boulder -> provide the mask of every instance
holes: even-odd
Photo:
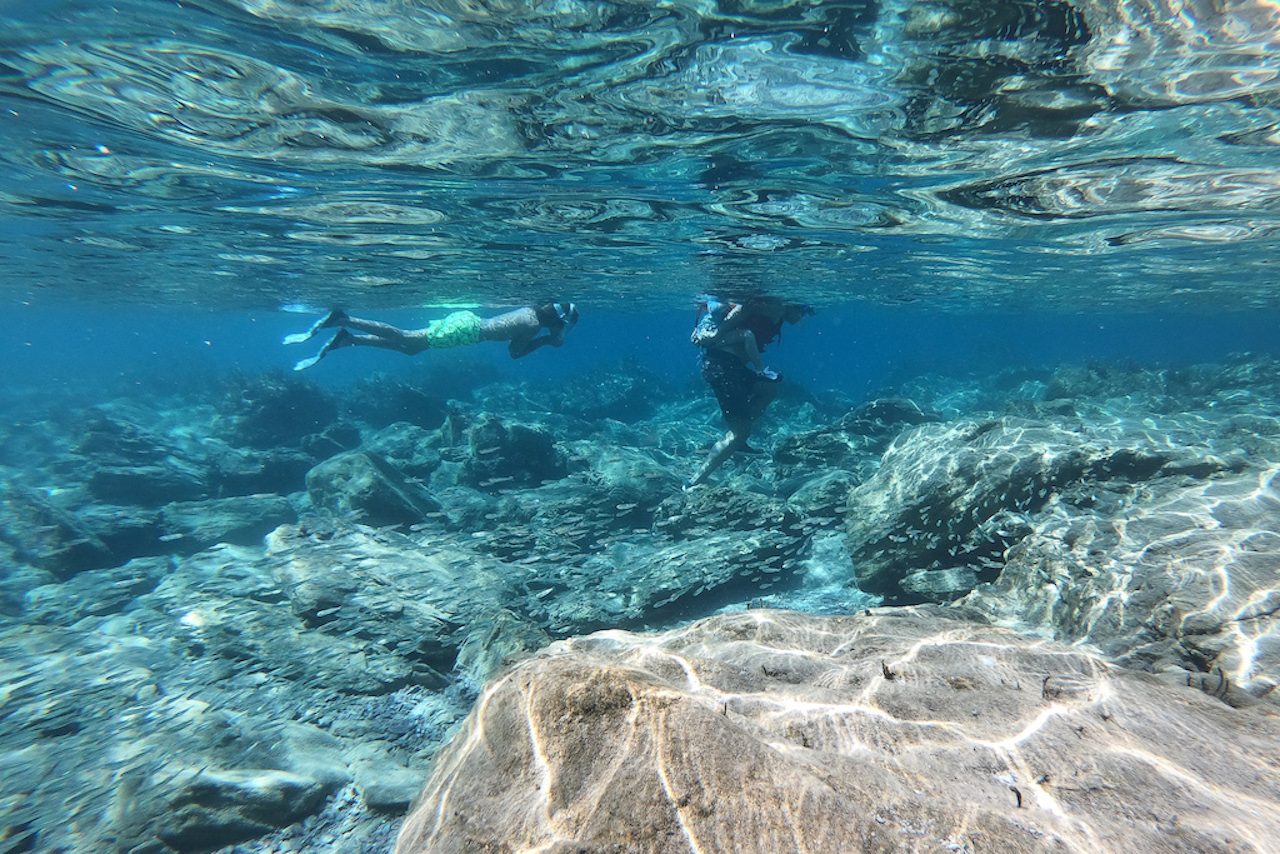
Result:
[[[133,420],[150,413],[124,411],[128,405],[117,402],[90,410],[73,447],[74,455],[114,465],[129,466],[158,465],[176,450],[170,442],[158,433],[135,424]]]
[[[0,482],[0,540],[10,547],[15,559],[51,573],[60,578],[67,578],[78,572],[117,565],[122,562],[88,524],[74,513],[54,503],[42,491],[33,489],[14,481]]]
[[[157,507],[168,502],[203,499],[209,495],[209,473],[197,465],[174,459],[161,464],[133,466],[95,466],[87,479],[89,491],[99,502],[148,507]]]
[[[111,558],[108,565],[120,565],[133,558],[165,554],[173,551],[166,541],[161,509],[135,506],[94,503],[79,509],[76,515],[86,528],[108,548]]]
[[[349,447],[335,448],[318,457],[299,449],[279,448],[268,451],[232,447],[212,437],[204,443],[211,480],[218,496],[223,497],[267,493],[285,494],[300,491],[305,487],[305,475],[319,460],[359,444],[357,436],[355,443]]]
[[[552,435],[538,427],[508,421],[489,415],[484,415],[469,429],[469,454],[464,466],[464,479],[467,484],[484,489],[525,487],[564,477],[568,473],[564,454],[557,449]]]
[[[1280,703],[1276,690],[1280,683],[1280,488],[1275,469],[1220,478],[1208,484],[1181,485],[1119,512],[1069,505],[1037,522],[1032,533],[1012,548],[999,579],[975,590],[963,601],[999,622],[1068,642],[1087,642],[1121,663],[1152,670],[1182,672],[1186,680],[1205,685],[1233,703],[1262,697]]]
[[[357,744],[348,752],[352,777],[361,798],[368,807],[379,811],[403,815],[413,799],[421,790],[426,778],[425,770],[407,767],[386,749],[386,742],[365,741]]]
[[[119,567],[86,571],[60,583],[41,585],[30,590],[25,594],[23,618],[30,623],[71,626],[85,617],[121,613],[138,597],[154,590],[171,568],[165,558],[151,557],[132,560]]]
[[[305,635],[313,644],[326,637],[333,641],[354,641],[368,647],[361,660],[379,661],[403,676],[405,683],[443,687],[457,664],[461,647],[475,647],[477,636],[493,652],[515,653],[527,641],[540,646],[547,639],[501,610],[514,595],[504,566],[475,554],[444,546],[424,548],[392,531],[344,530],[316,543],[307,532],[281,527],[269,540],[271,554],[288,557],[279,570],[281,587],[293,614],[309,630]],[[474,650],[459,669],[481,682],[498,662]],[[353,662],[346,666],[358,672],[369,665]]]
[[[803,480],[788,498],[788,502],[808,524],[832,525],[843,519],[847,510],[849,492],[861,480],[853,473],[837,469]]]
[[[983,421],[961,421],[913,428],[898,437],[885,453],[876,475],[850,491],[846,521],[852,555],[861,589],[906,604],[957,597],[972,589],[962,579],[984,582],[998,578],[1006,550],[1031,532],[1034,519],[1072,501],[1117,509],[1132,501],[1138,486],[1156,478],[1203,477],[1241,467],[1241,459],[1221,459],[1200,448],[1159,440],[1140,425],[1092,431],[1082,425],[1007,417]],[[958,570],[941,576],[924,576],[904,587],[903,578],[911,574]]]
[[[321,782],[307,776],[273,769],[231,770],[206,769],[194,776],[171,801],[165,826],[157,833],[160,840],[176,852],[205,852],[255,838],[314,813],[329,792]]]
[[[428,383],[423,384],[431,393],[418,384],[410,383],[385,374],[375,374],[356,383],[350,392],[346,404],[349,415],[378,430],[397,423],[407,423],[422,428],[433,429],[439,427],[448,415],[449,408],[445,398]]]
[[[308,472],[305,480],[313,505],[327,509],[340,516],[355,519],[374,526],[406,525],[421,521],[429,513],[440,511],[440,504],[418,484],[410,481],[392,466],[372,454],[358,451],[338,455],[317,465]]]
[[[801,578],[800,558],[809,537],[796,512],[783,501],[726,487],[707,487],[672,494],[641,518],[652,518],[651,527],[635,529],[631,536],[603,529],[591,536],[600,541],[581,565],[562,568],[558,579],[564,588],[545,600],[550,624],[562,631],[582,632],[610,626],[639,626],[655,619],[677,619],[700,615],[730,603],[749,599],[763,592],[795,585]],[[625,505],[613,513],[625,518],[642,508]],[[594,530],[588,518],[584,527]]]
[[[993,628],[938,608],[877,610],[864,616],[825,617],[773,611],[741,611],[652,636],[613,631],[557,643],[487,685],[463,727],[437,756],[425,791],[401,828],[395,854],[495,851],[723,852],[840,851],[1096,852],[1265,850],[1280,828],[1280,717],[1229,707],[1201,692],[1112,666],[1094,654]]]
[[[299,377],[282,373],[260,376],[244,376],[228,383],[221,408],[223,413],[219,424],[231,444],[253,448],[300,447],[306,437],[321,433],[338,419],[338,408],[332,397],[313,384]]]
[[[652,453],[629,447],[596,440],[579,440],[567,444],[575,462],[587,466],[586,476],[591,487],[600,492],[599,499],[602,504],[636,503],[650,509],[654,507],[680,488],[682,480],[679,474],[657,461]]]
[[[384,461],[408,477],[425,480],[429,478],[442,462],[440,451],[441,437],[439,430],[428,430],[410,423],[397,422],[380,430],[364,442],[361,449],[376,458]]]
[[[773,454],[774,460],[788,476],[798,470],[810,471],[834,468],[855,471],[867,470],[868,476],[874,469],[875,459],[883,452],[893,437],[906,427],[940,420],[936,414],[926,412],[911,400],[904,398],[879,398],[861,405],[830,426],[788,436],[779,442]]]
[[[771,590],[777,592],[797,584],[802,576],[800,560],[809,539],[808,527],[790,506],[776,498],[725,487],[705,487],[685,492],[675,489],[674,476],[659,467],[641,465],[628,454],[616,454],[615,462],[540,488],[501,498],[458,547],[477,549],[509,565],[509,574],[526,593],[519,609],[556,636],[591,631],[609,626],[638,627],[656,620],[686,619]],[[651,481],[669,484],[666,490],[646,485]]]
[[[349,599],[359,587],[350,573],[336,571],[325,577],[330,568],[371,558],[357,545],[328,547],[331,543],[313,543],[286,525],[268,539],[272,547],[265,556],[261,548],[248,549],[224,544],[175,561],[173,571],[150,593],[138,598],[138,606],[167,617],[165,628],[184,651],[188,669],[205,668],[210,678],[229,679],[234,674],[266,674],[273,680],[307,689],[351,695],[382,695],[410,685],[442,685],[441,674],[421,664],[412,647],[434,648],[436,639],[425,634],[413,637],[411,648],[397,649],[401,640],[424,629],[423,623],[411,619],[422,610],[412,605],[399,611],[364,611]],[[378,633],[387,624],[399,631],[394,639]],[[294,545],[282,554],[279,543],[287,537]]]
[[[296,514],[288,501],[279,495],[259,494],[216,499],[198,502],[176,502],[165,506],[161,512],[165,544],[173,550],[182,553],[190,553],[221,542],[243,545],[257,545],[271,531],[280,525],[296,521]]]

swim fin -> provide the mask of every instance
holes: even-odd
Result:
[[[335,349],[350,345],[354,340],[354,336],[346,329],[340,329],[320,350],[315,356],[298,361],[293,368],[294,371],[300,371],[311,367],[325,357],[329,351]]]
[[[313,324],[306,332],[287,335],[283,340],[284,345],[303,343],[311,339],[323,329],[342,325],[348,318],[344,311],[340,309],[334,309]],[[295,371],[302,369],[295,367]]]

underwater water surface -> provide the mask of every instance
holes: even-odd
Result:
[[[395,308],[441,303],[520,304],[548,287],[614,306],[664,307],[703,291],[737,287],[779,290],[810,303],[916,300],[950,308],[1247,310],[1275,305],[1275,8],[1262,0],[1226,3],[1086,2],[756,4],[329,4],[236,2],[6,5],[0,138],[7,167],[3,270],[6,293],[50,292],[65,299],[265,308],[293,302]]]
[[[1222,712],[1274,707],[1280,675],[1280,85],[1280,12],[1272,1],[984,0],[805,2],[295,2],[289,0],[0,3],[0,693],[0,851],[8,852],[386,852],[423,786],[439,794],[432,761],[455,734],[483,732],[464,722],[484,690],[555,642],[559,656],[594,632],[658,632],[766,607],[813,615],[944,614],[1067,645],[1210,697]],[[749,440],[703,483],[687,488],[727,428],[689,338],[706,294],[811,305],[762,355],[783,378]],[[414,355],[350,346],[296,372],[336,331],[286,345],[332,308],[413,330],[462,308],[482,316],[572,300],[581,317],[560,346],[512,359],[497,340]],[[1216,777],[1211,787],[1261,805],[1248,821],[1215,800],[1186,821],[1167,851],[1217,850],[1213,827],[1266,852],[1280,823],[1266,796]],[[1039,781],[1041,813],[1023,809],[1024,781],[1011,816],[1047,838],[1100,820]],[[615,841],[481,823],[504,845],[611,844]],[[1138,851],[1177,823],[1158,816],[1114,836]],[[1280,758],[1258,749],[1250,780],[1280,781]],[[399,851],[452,850],[443,824],[422,848],[407,835]],[[1116,798],[1166,803],[1142,788]],[[983,845],[956,831],[938,845]]]

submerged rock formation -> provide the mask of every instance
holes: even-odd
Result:
[[[900,436],[884,455],[876,475],[851,491],[847,518],[851,552],[862,588],[898,602],[948,601],[999,575],[1004,551],[1028,533],[1035,517],[1060,507],[1103,507],[1111,513],[1141,500],[1143,483],[1185,477],[1203,478],[1247,465],[1241,457],[1223,459],[1193,445],[1159,440],[1141,427],[1124,428],[1005,417],[983,421],[963,421],[918,427]]]
[[[0,430],[0,658],[13,665],[0,677],[1,839],[13,851],[276,852],[382,854],[435,755],[487,679],[556,639],[563,643],[491,684],[473,721],[439,764],[433,793],[450,797],[436,837],[440,849],[666,850],[740,848],[863,850],[1245,850],[1275,829],[1274,704],[1280,700],[1280,480],[1280,366],[1248,360],[1176,373],[1122,369],[955,380],[924,378],[858,408],[842,397],[778,400],[755,435],[761,453],[737,455],[706,486],[680,489],[723,427],[713,399],[606,372],[556,392],[503,383],[476,390],[426,383],[446,405],[381,381],[351,396],[269,379],[218,403],[201,394],[95,402]],[[897,603],[948,602],[828,622],[762,608],[851,615],[879,602],[858,581]],[[724,610],[734,613],[667,635],[619,633],[660,630]],[[508,763],[472,795],[492,760]]]
[[[1034,531],[1011,549],[999,579],[972,592],[962,601],[1002,622],[1066,641],[1086,641],[1116,662],[1143,669],[1187,671],[1187,678],[1235,704],[1257,697],[1280,701],[1275,692],[1280,683],[1280,496],[1276,468],[1183,485],[1117,514],[1081,508],[1063,509],[1038,523]]]
[[[353,518],[374,526],[408,525],[422,520],[428,512],[439,511],[439,503],[417,484],[403,476],[397,469],[372,454],[356,451],[333,457],[319,464],[309,471],[306,478],[307,487],[312,503],[341,517]]]
[[[937,609],[894,609],[835,619],[768,610],[736,613],[650,636],[611,631],[559,643],[496,680],[485,690],[459,734],[437,757],[428,787],[401,830],[396,854],[502,851],[718,852],[859,851],[1101,852],[1269,850],[1280,828],[1280,718],[1253,710],[1232,710],[1202,693],[1109,665],[1095,654],[1030,639]]]

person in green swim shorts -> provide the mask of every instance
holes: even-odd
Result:
[[[422,329],[404,330],[386,323],[351,317],[339,309],[332,310],[304,333],[289,335],[284,340],[285,344],[302,343],[310,339],[323,329],[335,327],[339,330],[314,357],[299,361],[293,368],[298,371],[311,367],[332,350],[350,346],[363,346],[394,350],[413,356],[425,350],[467,346],[483,341],[507,341],[511,358],[520,358],[545,345],[560,347],[578,319],[579,313],[574,303],[563,302],[517,309],[484,320],[469,310],[456,311]],[[545,328],[546,334],[537,334]]]

